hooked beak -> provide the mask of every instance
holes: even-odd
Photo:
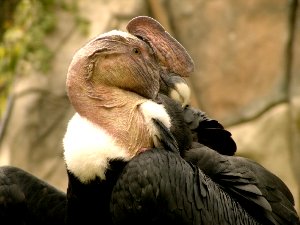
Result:
[[[168,74],[161,72],[160,75],[160,93],[164,94],[177,101],[184,107],[190,103],[191,90],[190,89],[185,79],[182,77],[174,73]]]

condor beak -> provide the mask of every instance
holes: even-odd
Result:
[[[177,74],[183,77],[187,77],[193,72],[194,68],[194,64],[192,59],[188,53],[182,45],[166,31],[162,25],[157,21],[150,17],[144,16],[139,16],[130,20],[126,28],[128,32],[137,37],[141,39],[150,45],[154,52],[157,57],[161,67],[165,72],[170,74],[173,73]]]
[[[188,105],[190,102],[191,91],[188,85],[188,84],[184,78],[178,75],[173,73],[169,74],[166,74],[162,72],[160,74],[160,93],[164,94],[177,101],[184,107]]]

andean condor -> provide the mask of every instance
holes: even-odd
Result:
[[[152,40],[145,41],[127,32],[113,30],[97,37],[85,45],[76,52],[69,67],[66,85],[70,101],[76,112],[74,116],[70,121],[63,141],[64,147],[64,155],[69,179],[67,193],[67,222],[73,224],[80,222],[92,224],[98,221],[98,213],[102,212],[101,221],[107,224],[111,224],[109,204],[111,192],[119,173],[127,162],[131,160],[135,155],[149,148],[161,146],[161,143],[166,143],[174,152],[181,148],[188,149],[184,145],[190,143],[183,139],[179,142],[175,141],[169,131],[172,125],[172,118],[158,97],[159,97],[161,73],[167,75],[172,73],[188,75],[193,70],[193,62],[183,47],[169,35],[161,36],[157,45],[148,45]],[[168,49],[177,50],[175,59],[175,53],[161,58]],[[155,35],[159,33],[156,26],[148,26],[149,30],[154,31]],[[160,139],[170,137],[172,141],[166,142]],[[188,132],[190,128],[182,126]],[[166,126],[166,131],[159,129]]]
[[[194,142],[188,150],[181,151],[181,157],[172,160],[170,154],[175,154],[154,150],[138,156],[126,165],[124,172],[118,180],[113,192],[113,197],[111,202],[112,212],[116,213],[115,222],[126,222],[129,217],[130,223],[162,224],[166,222],[177,224],[267,224],[300,224],[299,218],[294,208],[294,199],[286,185],[276,176],[260,165],[248,159],[240,157],[224,156],[234,154],[236,146],[234,142],[229,141],[231,133],[227,133],[226,143],[231,150],[222,155],[204,145]],[[139,26],[138,22],[139,18],[133,20],[129,24],[135,24],[135,28],[127,29],[151,44],[151,32],[147,33],[143,31],[146,21],[151,19],[143,17],[143,26]],[[121,185],[129,181],[131,185],[126,187],[128,192],[124,191],[124,187],[118,192],[120,187],[118,181]],[[191,113],[192,117],[198,113],[192,109],[183,112],[184,116]],[[220,132],[223,127],[208,119]],[[196,131],[201,125],[196,122]],[[212,199],[220,200],[216,205]],[[217,144],[214,148],[222,151]],[[202,137],[197,135],[198,142]],[[161,204],[163,211],[158,210]],[[207,177],[211,182],[206,183]],[[176,127],[174,131],[181,131]],[[195,120],[192,119],[191,127]],[[186,122],[188,117],[184,117]]]
[[[3,177],[0,181],[1,185],[0,201],[2,221],[13,223],[7,220],[11,213],[18,215],[16,223],[24,224],[40,224],[47,220],[52,223],[49,215],[53,206],[49,201],[60,202],[51,215],[56,216],[55,223],[65,223],[69,224],[86,223],[91,224],[96,223],[100,212],[102,223],[111,224],[109,213],[109,198],[112,186],[116,179],[116,174],[121,170],[125,163],[139,152],[152,147],[160,145],[160,134],[152,118],[169,128],[171,124],[171,119],[162,104],[157,104],[155,100],[160,88],[160,76],[162,64],[158,64],[155,54],[148,44],[135,36],[125,32],[117,31],[111,31],[97,37],[88,43],[75,54],[69,68],[67,82],[67,90],[71,103],[77,112],[69,122],[67,131],[63,141],[64,147],[64,157],[68,173],[69,183],[65,200],[64,194],[23,170],[8,166],[0,167]],[[182,64],[182,71],[189,70],[193,63],[188,59],[186,64]],[[62,214],[66,214],[66,221],[62,221]],[[174,42],[172,48],[176,48],[178,43]],[[49,207],[49,211],[45,212],[43,208]],[[177,144],[172,147],[177,150]],[[19,207],[20,211],[14,211]],[[20,180],[20,176],[25,178]]]
[[[262,195],[266,183],[252,183],[253,180],[262,178],[243,176],[240,172],[239,167],[229,166],[221,160],[216,162],[216,170],[201,161],[208,153],[199,147],[190,146],[191,140],[189,129],[184,122],[183,112],[180,104],[158,93],[160,86],[160,73],[186,74],[184,69],[166,70],[173,67],[170,59],[163,61],[159,56],[163,48],[156,47],[154,40],[142,34],[138,38],[125,32],[113,31],[96,38],[79,50],[75,55],[69,69],[67,83],[68,93],[71,102],[77,112],[70,122],[64,140],[64,155],[69,178],[69,184],[67,192],[67,224],[85,223],[90,224],[116,224],[128,222],[156,224],[161,222],[182,224],[210,224],[236,221],[236,224],[247,224],[272,223],[276,224],[272,213],[270,203]],[[280,196],[286,206],[296,222],[290,224],[297,224],[298,219],[289,196]],[[262,208],[257,211],[265,215],[256,217],[241,204],[245,202]],[[280,193],[286,194],[280,184],[271,188]],[[162,211],[147,211],[162,203]],[[23,191],[23,186],[19,195],[32,195]],[[207,159],[214,160],[220,154],[216,154]],[[185,152],[187,146],[194,148]],[[222,179],[217,177],[225,173]],[[177,152],[178,148],[184,159]],[[153,146],[160,147],[151,150]],[[244,192],[233,193],[237,190]],[[145,24],[145,17],[141,19]],[[277,200],[278,196],[271,196]]]

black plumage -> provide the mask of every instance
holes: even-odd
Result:
[[[229,131],[224,128],[224,126],[217,121],[208,117],[205,112],[187,105],[183,110],[184,121],[188,126],[192,133],[193,141],[198,142],[207,146],[220,153],[220,154],[227,155],[231,156],[235,154],[237,147],[232,135]]]
[[[168,112],[173,117],[171,131],[176,140],[186,138],[185,145],[179,147],[180,152],[176,153],[172,148],[168,149],[169,144],[164,144],[165,149],[154,149],[137,156],[126,165],[113,191],[111,205],[113,220],[118,224],[129,221],[134,224],[142,223],[151,224],[163,224],[167,222],[174,224],[281,224],[300,224],[299,218],[295,209],[293,196],[282,180],[259,164],[249,159],[243,157],[222,155],[217,151],[201,143],[192,141],[188,136],[192,134],[190,130],[182,132],[182,126],[186,126],[183,110],[178,103],[165,97],[161,96]],[[172,142],[173,138],[165,138],[161,141]],[[215,142],[219,139],[212,137],[211,141]],[[201,118],[197,126],[201,126]],[[127,186],[123,183],[131,184]],[[218,123],[214,120],[213,124]],[[218,128],[222,130],[223,126]]]
[[[124,161],[115,159],[117,160],[110,160],[109,167],[106,172],[106,179],[104,180],[97,177],[89,182],[84,184],[75,176],[70,172],[68,172],[69,185],[67,192],[67,202],[68,202],[66,210],[66,224],[90,224],[88,225],[97,224],[112,224],[110,213],[109,204],[112,190],[120,173],[125,165]]]
[[[263,224],[300,224],[299,218],[295,209],[293,196],[288,188],[281,179],[259,164],[249,159],[243,157],[222,155],[203,145],[196,143],[190,150],[185,152],[184,159],[188,162],[190,162],[198,167],[218,185],[223,190],[231,196],[235,200],[240,203],[243,208],[251,215]]]
[[[11,166],[0,166],[0,220],[2,225],[28,225],[26,224],[35,225],[55,225],[64,224],[66,203],[65,193],[46,182],[19,168]]]
[[[203,145],[197,144],[185,153],[184,159],[174,152],[160,149],[152,149],[137,156],[127,164],[113,189],[110,205],[114,223],[119,224],[130,222],[132,224],[200,224],[264,224],[268,225],[275,224],[300,224],[299,218],[294,208],[294,199],[286,186],[280,179],[257,163],[245,158],[222,155]]]
[[[160,149],[152,149],[137,156],[128,163],[113,189],[113,193],[110,205],[114,223],[117,224],[123,224],[127,223],[134,224],[176,224],[180,225],[201,224],[238,224],[242,225],[249,224],[259,224],[243,207],[206,175],[195,165],[184,160],[173,152],[163,151]]]

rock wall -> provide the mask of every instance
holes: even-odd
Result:
[[[210,116],[220,121],[231,131],[238,146],[238,154],[252,158],[260,163],[284,180],[293,193],[299,209],[300,161],[300,30],[300,15],[298,1],[266,0],[251,0],[247,1],[229,0],[186,0],[150,0],[146,1],[132,0],[100,0],[96,2],[91,0],[78,0],[80,14],[90,22],[88,35],[83,37],[69,12],[57,10],[58,23],[56,32],[45,40],[55,54],[51,71],[41,76],[40,72],[32,70],[29,62],[16,82],[13,94],[10,117],[7,119],[6,128],[0,144],[0,164],[11,164],[19,166],[50,182],[65,191],[67,181],[62,156],[62,139],[68,120],[74,112],[70,106],[65,91],[65,80],[68,67],[74,52],[95,35],[117,28],[124,29],[125,25],[132,17],[140,15],[149,15],[160,21],[189,51],[195,63],[195,71],[189,80],[193,91],[192,104],[200,108]]]

